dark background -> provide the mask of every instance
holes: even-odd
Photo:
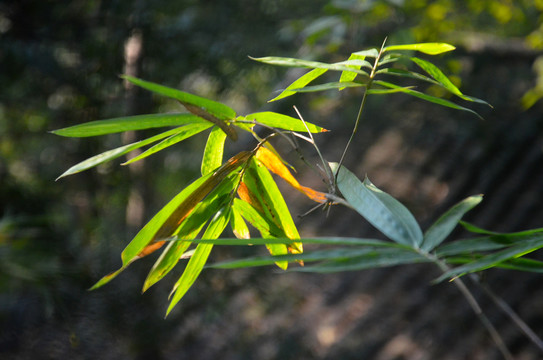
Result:
[[[469,221],[491,230],[512,231],[543,226],[542,105],[537,100],[543,93],[543,2],[490,0],[457,2],[448,0],[388,1],[317,0],[163,1],[21,0],[0,2],[0,310],[0,358],[15,359],[500,359],[494,345],[457,290],[449,284],[429,285],[439,272],[427,265],[332,275],[280,274],[272,268],[229,271],[207,270],[166,321],[167,296],[182,268],[141,296],[141,284],[154,259],[144,259],[105,287],[91,293],[86,290],[103,275],[119,267],[121,250],[148,219],[198,174],[203,138],[189,141],[127,168],[109,164],[54,182],[70,166],[100,152],[137,139],[140,134],[79,139],[59,138],[47,131],[87,121],[134,114],[179,110],[176,104],[127,86],[117,76],[126,73],[225,102],[241,114],[269,109],[294,116],[292,104],[301,109],[305,119],[333,130],[316,138],[328,160],[337,162],[359,107],[360,92],[350,91],[299,95],[271,105],[265,102],[302,72],[253,63],[247,56],[289,56],[324,61],[340,61],[356,50],[380,46],[386,36],[388,44],[446,40],[458,47],[455,52],[433,59],[466,93],[486,100],[495,107],[473,106],[485,119],[397,95],[371,99],[346,166],[402,200],[426,226],[452,204],[472,194],[485,193],[485,201],[467,216]],[[486,281],[542,336],[543,332],[543,282],[538,275],[489,270]],[[302,235],[379,236],[355,214],[338,207],[327,217],[319,211],[297,221]],[[543,356],[486,297],[475,289],[475,294],[517,359],[539,359]],[[285,156],[296,165],[301,183],[322,189],[319,177],[304,168],[294,152],[278,143]],[[213,252],[212,261],[252,254],[259,249],[222,249]],[[287,195],[293,216],[305,212],[312,205],[296,193]],[[243,139],[227,148],[232,153],[251,143]],[[315,153],[304,147],[306,157],[315,164]]]

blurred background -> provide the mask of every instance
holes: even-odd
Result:
[[[304,72],[254,63],[247,56],[287,56],[328,62],[345,60],[351,52],[381,45],[386,36],[388,44],[436,41],[454,43],[457,51],[433,59],[465,93],[489,101],[495,108],[469,104],[486,119],[396,95],[372,98],[346,166],[402,200],[426,226],[448,207],[467,196],[484,192],[486,200],[467,216],[470,222],[496,231],[513,231],[543,226],[543,104],[537,100],[543,96],[543,0],[350,0],[126,1],[72,0],[4,0],[0,2],[0,283],[0,359],[501,359],[494,345],[459,293],[449,284],[429,285],[439,273],[429,265],[330,275],[280,274],[273,268],[227,271],[207,270],[166,321],[167,296],[181,268],[141,296],[141,285],[155,257],[137,262],[110,284],[92,293],[86,290],[100,278],[120,266],[120,252],[149,218],[198,174],[204,137],[182,144],[126,168],[116,162],[55,181],[67,168],[97,153],[137,140],[141,134],[78,139],[56,137],[48,131],[88,121],[120,116],[181,110],[178,104],[126,85],[117,75],[125,73],[224,102],[241,114],[272,109],[295,117],[294,104],[308,120],[333,130],[315,139],[328,160],[337,162],[358,111],[360,91],[301,94],[270,105],[266,102]],[[543,279],[539,276],[494,270],[487,273],[487,281],[541,336],[543,332]],[[380,237],[354,213],[335,207],[328,217],[319,211],[296,220],[302,235]],[[517,359],[541,359],[542,355],[486,297],[474,292]],[[309,171],[291,149],[278,143],[286,158],[297,167],[300,182],[324,190],[320,177]],[[212,253],[212,261],[247,255],[263,249],[220,249]],[[287,196],[294,217],[307,211],[312,205],[296,193]],[[227,145],[231,154],[252,145],[250,138]],[[304,155],[313,163],[317,162],[313,149],[303,147]]]

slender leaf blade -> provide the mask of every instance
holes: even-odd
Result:
[[[418,248],[421,244],[423,239],[423,235],[421,230],[413,215],[399,202],[391,196],[380,190],[371,183],[367,178],[362,182],[351,172],[342,166],[338,170],[336,162],[331,164],[331,166],[335,173],[339,170],[337,180],[339,189],[347,201],[354,209],[374,226],[393,241]]]
[[[180,128],[173,129],[154,136],[144,140],[129,144],[113,149],[107,151],[87,159],[71,167],[57,178],[57,180],[64,177],[84,171],[104,163],[115,159],[134,150],[160,140],[174,135],[183,130],[181,126]]]
[[[171,126],[180,126],[197,122],[203,122],[204,120],[192,114],[180,113],[172,113],[170,114],[153,114],[124,117],[102,120],[93,121],[56,130],[51,131],[52,134],[68,137],[90,137],[122,132],[148,129]]]
[[[189,124],[184,126],[175,134],[169,137],[138,155],[123,163],[123,165],[127,165],[137,161],[141,160],[162,150],[170,146],[174,145],[207,129],[214,125],[206,121],[205,123],[199,123]]]
[[[465,213],[466,213],[482,201],[482,195],[477,196],[473,196],[466,199],[455,205],[444,214],[425,232],[423,242],[420,248],[425,251],[430,251],[443,242],[456,226]]]
[[[396,45],[388,46],[384,48],[384,52],[388,52],[392,51],[403,50],[417,51],[422,52],[429,55],[436,55],[451,51],[456,49],[454,46],[446,43],[437,43],[420,43],[412,44]]]
[[[319,77],[327,71],[327,69],[313,69],[299,78],[291,84],[276,97],[268,101],[271,102],[276,101],[295,94],[297,92],[291,89],[298,89],[303,88],[314,80]]]
[[[167,310],[166,317],[182,298],[194,283],[202,271],[210,253],[213,247],[213,244],[199,244],[189,261],[182,275],[173,288],[173,295]],[[227,207],[220,210],[211,221],[204,234],[203,233],[203,238],[218,238],[227,225],[230,219],[229,208]]]
[[[309,68],[316,69],[323,69],[337,71],[341,71],[352,72],[368,76],[367,72],[359,69],[355,69],[348,66],[357,63],[356,61],[345,61],[340,63],[336,63],[332,64],[314,61],[305,60],[293,58],[279,57],[264,57],[260,58],[251,58],[251,59],[268,64],[289,67]]]
[[[122,75],[121,77],[135,85],[160,95],[175,99],[182,102],[196,106],[206,111],[219,119],[228,120],[235,118],[236,114],[233,109],[221,103],[188,93],[172,88],[126,75]]]
[[[261,124],[271,127],[291,131],[302,132],[306,132],[307,130],[303,123],[300,119],[270,111],[260,112],[250,114],[245,116],[244,120],[250,121],[254,121]],[[313,133],[327,132],[327,130],[321,127],[308,122],[306,122],[307,128]]]
[[[202,161],[201,170],[202,175],[208,174],[217,168],[221,165],[223,160],[224,146],[226,138],[226,133],[218,127],[213,127],[210,133],[206,144]]]
[[[407,88],[403,88],[399,86],[381,80],[377,80],[373,83],[393,89],[397,89],[406,94],[417,97],[424,100],[443,106],[451,108],[458,110],[466,111],[471,113],[482,119],[480,115],[474,111],[468,108],[463,107],[452,102],[444,99],[433,96],[420,92]]]

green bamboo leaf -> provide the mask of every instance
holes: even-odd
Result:
[[[406,50],[417,51],[425,53],[431,55],[436,55],[444,53],[450,51],[455,50],[455,47],[449,44],[445,43],[418,43],[416,44],[394,45],[385,47],[383,51],[385,52],[401,50]]]
[[[400,265],[430,262],[429,259],[409,249],[391,248],[386,249],[376,249],[365,254],[350,258],[327,261],[314,265],[294,268],[290,271],[303,272],[328,273],[351,271],[355,271],[383,267],[388,267]]]
[[[421,247],[422,250],[426,251],[430,251],[443,242],[456,226],[464,214],[480,203],[482,200],[482,195],[477,196],[473,196],[466,199],[455,205],[444,214],[425,232],[423,241]]]
[[[337,178],[338,187],[341,192],[347,201],[354,209],[374,226],[389,238],[398,243],[408,245],[417,248],[421,245],[423,238],[422,232],[418,224],[412,214],[398,201],[388,194],[380,190],[376,187],[366,178],[363,184],[352,172],[342,166],[339,170]],[[333,171],[338,172],[337,163],[331,163],[330,165]]]
[[[68,137],[88,137],[123,132],[171,126],[179,126],[199,122],[203,122],[204,120],[192,114],[181,113],[172,113],[170,114],[158,114],[133,116],[94,121],[76,125],[65,128],[52,131],[50,132],[56,135]]]
[[[151,82],[146,81],[127,75],[123,75],[122,78],[138,86],[155,93],[161,95],[175,99],[181,102],[195,106],[204,110],[210,114],[222,120],[229,120],[236,117],[235,111],[231,108],[221,103],[188,93]]]
[[[466,274],[480,271],[495,267],[506,261],[514,259],[537,250],[543,247],[543,235],[535,235],[527,238],[503,250],[484,256],[477,260],[451,270],[439,277],[436,281],[437,283],[446,279],[462,276]]]
[[[543,262],[537,260],[526,258],[520,257],[522,258],[517,258],[509,260],[498,265],[498,267],[503,268],[510,270],[513,270],[526,272],[543,273]]]
[[[57,180],[66,176],[81,172],[106,162],[110,161],[139,148],[160,140],[174,135],[182,131],[183,127],[179,127],[140,141],[109,150],[85,160],[71,167],[56,179]]]
[[[197,134],[213,126],[210,122],[205,122],[201,123],[189,124],[184,126],[175,134],[169,137],[138,155],[123,163],[122,165],[127,165],[137,161],[141,160],[162,150]]]
[[[323,69],[337,71],[343,71],[352,72],[364,75],[369,76],[368,73],[362,70],[349,67],[351,65],[355,65],[360,64],[360,60],[350,60],[342,62],[332,64],[305,60],[293,58],[279,57],[264,57],[260,58],[251,58],[253,60],[273,65],[291,67],[307,68],[318,69]]]
[[[480,237],[469,239],[456,240],[452,242],[437,247],[435,251],[437,256],[441,258],[443,257],[454,256],[464,254],[470,254],[486,252],[501,249],[509,246],[509,244],[496,241],[496,239],[491,236],[484,237]]]
[[[473,97],[465,95],[460,91],[440,69],[430,62],[416,57],[411,57],[410,60],[414,62],[420,67],[424,70],[433,78],[444,88],[453,94],[467,101],[480,103],[492,107],[491,105],[483,100]]]
[[[186,251],[190,245],[192,240],[197,236],[205,225],[230,199],[230,193],[234,188],[236,183],[235,179],[240,176],[231,176],[226,179],[201,202],[196,206],[191,214],[182,222],[180,226],[174,233],[175,238],[183,241],[170,242],[155,263],[148,275],[144,283],[143,292],[160,280],[172,270],[176,265],[181,257]]]
[[[261,236],[267,240],[271,238],[280,237],[284,236],[283,231],[280,230],[278,226],[273,223],[273,221],[268,220],[261,215],[252,205],[242,200],[235,198],[233,204],[233,209],[240,214],[254,227],[260,232]],[[287,242],[283,241],[271,241],[263,244],[283,244],[287,245]],[[249,245],[255,243],[251,241],[243,244]],[[234,245],[234,242],[229,243]],[[258,239],[251,239],[255,241]],[[293,241],[291,239],[288,243]]]
[[[303,88],[293,89],[293,91],[304,93],[315,92],[338,89],[341,90],[345,88],[361,87],[365,87],[366,84],[355,82],[332,82],[311,86],[307,86]]]
[[[339,82],[342,83],[349,83],[351,84],[357,76],[359,74],[349,71],[350,72],[343,71],[341,74]],[[366,55],[362,55],[354,53],[350,55],[349,60],[358,60],[365,61]],[[362,65],[363,64],[359,65],[350,65],[348,66],[354,68],[359,70]],[[346,87],[340,87],[339,90],[342,90]],[[371,70],[371,65],[368,61],[367,63],[370,67]]]
[[[373,88],[368,90],[367,93],[370,94],[379,95],[383,95],[401,92],[405,92],[405,90],[408,90],[414,88],[413,86],[410,86],[406,87],[399,87],[395,89],[379,89]]]
[[[543,228],[539,228],[509,233],[503,233],[486,230],[469,223],[460,220],[460,224],[467,230],[474,233],[489,235],[494,235],[499,236],[503,239],[508,239],[512,241],[517,237],[521,236],[537,234],[543,232]]]
[[[304,263],[311,262],[329,260],[346,260],[354,257],[358,257],[376,251],[372,248],[336,248],[334,249],[320,250],[309,252],[305,252],[301,254],[292,254],[272,256],[258,256],[234,260],[215,263],[206,266],[212,268],[231,269],[273,265],[275,263],[279,261],[289,261],[287,262],[303,261]]]
[[[377,58],[379,56],[379,52],[377,49],[373,48],[365,50],[364,50],[353,53],[353,55],[357,55],[360,56]]]
[[[338,237],[314,237],[312,238],[306,238],[296,239],[296,241],[305,244],[333,245],[338,246],[363,246],[382,247],[405,248],[410,249],[410,247],[392,242],[374,239]],[[209,239],[196,239],[191,241],[195,243],[207,243],[215,245],[236,246],[265,245],[269,243],[278,244],[283,244],[287,245],[292,243],[292,239],[286,238],[273,238],[270,237],[266,238],[253,238],[249,239],[231,238]],[[234,199],[233,209],[237,211],[243,211],[252,208],[251,205],[239,199]],[[184,241],[181,239],[173,238],[168,241]],[[242,216],[247,219],[246,212],[242,212]],[[254,208],[251,211],[258,213]],[[241,203],[243,206],[239,206]]]
[[[270,206],[269,210],[271,214],[271,218],[276,220],[286,236],[291,239],[299,239],[300,237],[296,227],[283,197],[273,178],[267,168],[252,158],[250,161],[250,166],[248,167],[248,171],[244,177],[244,182],[247,183],[247,174],[249,174],[249,179],[252,175],[256,179],[255,184],[258,191],[257,196],[261,196],[265,205]]]
[[[412,71],[396,68],[384,68],[377,71],[376,73],[379,74],[391,75],[396,76],[410,78],[424,81],[430,83],[434,85],[442,86],[440,83],[429,77],[425,75]]]
[[[172,236],[179,227],[184,219],[190,214],[200,201],[201,201],[227,177],[232,174],[250,158],[253,154],[246,152],[241,152],[230,159],[218,169],[214,172],[203,176],[195,181],[184,189],[153,217],[127,246],[122,253],[123,265],[135,258],[143,256],[147,254],[149,248],[158,245],[164,240]]]
[[[193,284],[203,269],[204,266],[213,247],[213,244],[199,244],[189,261],[182,275],[175,285],[172,291],[172,297],[166,313],[167,317],[173,308],[183,297]],[[227,225],[230,217],[228,206],[219,211],[211,221],[202,237],[205,238],[218,238]]]
[[[435,103],[439,105],[455,109],[465,111],[472,113],[481,119],[483,119],[479,114],[472,110],[461,106],[447,100],[439,98],[410,89],[401,87],[381,80],[377,80],[373,82],[378,85],[379,85],[393,89],[402,89],[401,92],[413,96],[417,97],[430,102]]]
[[[251,238],[249,229],[247,225],[240,212],[236,210],[233,206],[231,210],[231,215],[230,224],[233,232],[237,239],[249,239]]]
[[[300,119],[277,113],[268,111],[266,112],[259,112],[250,114],[242,118],[247,121],[253,121],[275,128],[288,130],[289,131],[306,132],[307,130],[303,123]],[[329,130],[327,130],[321,127],[308,122],[306,122],[307,128],[313,133],[325,132]]]
[[[302,88],[314,80],[319,77],[327,71],[327,69],[313,69],[296,80],[291,84],[276,97],[268,101],[271,102],[276,101],[283,98],[293,95],[297,92],[291,89],[297,89]]]
[[[224,145],[226,138],[226,134],[218,127],[213,127],[213,128],[209,135],[204,152],[202,161],[201,170],[202,175],[204,175],[211,172],[222,164],[223,158],[224,149]]]

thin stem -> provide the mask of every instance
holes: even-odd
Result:
[[[452,281],[463,295],[481,323],[483,324],[501,353],[505,360],[515,360],[506,345],[503,339],[495,327],[484,313],[477,301],[471,292],[460,278],[454,278]],[[426,257],[439,267],[444,273],[450,271],[450,268],[442,261],[433,255],[419,250],[419,254]]]
[[[476,285],[480,287],[493,302],[504,312],[539,349],[543,352],[543,341],[520,317],[503,299],[496,294],[486,285],[473,276],[471,278]]]
[[[340,168],[344,161],[346,154],[351,143],[358,129],[362,115],[367,99],[367,97],[372,86],[374,78],[375,78],[380,59],[383,53],[386,40],[385,39],[377,56],[374,63],[367,83],[365,89],[363,97],[361,102],[353,130],[345,147],[339,162],[338,170]],[[335,176],[335,180],[337,181],[338,172]]]

